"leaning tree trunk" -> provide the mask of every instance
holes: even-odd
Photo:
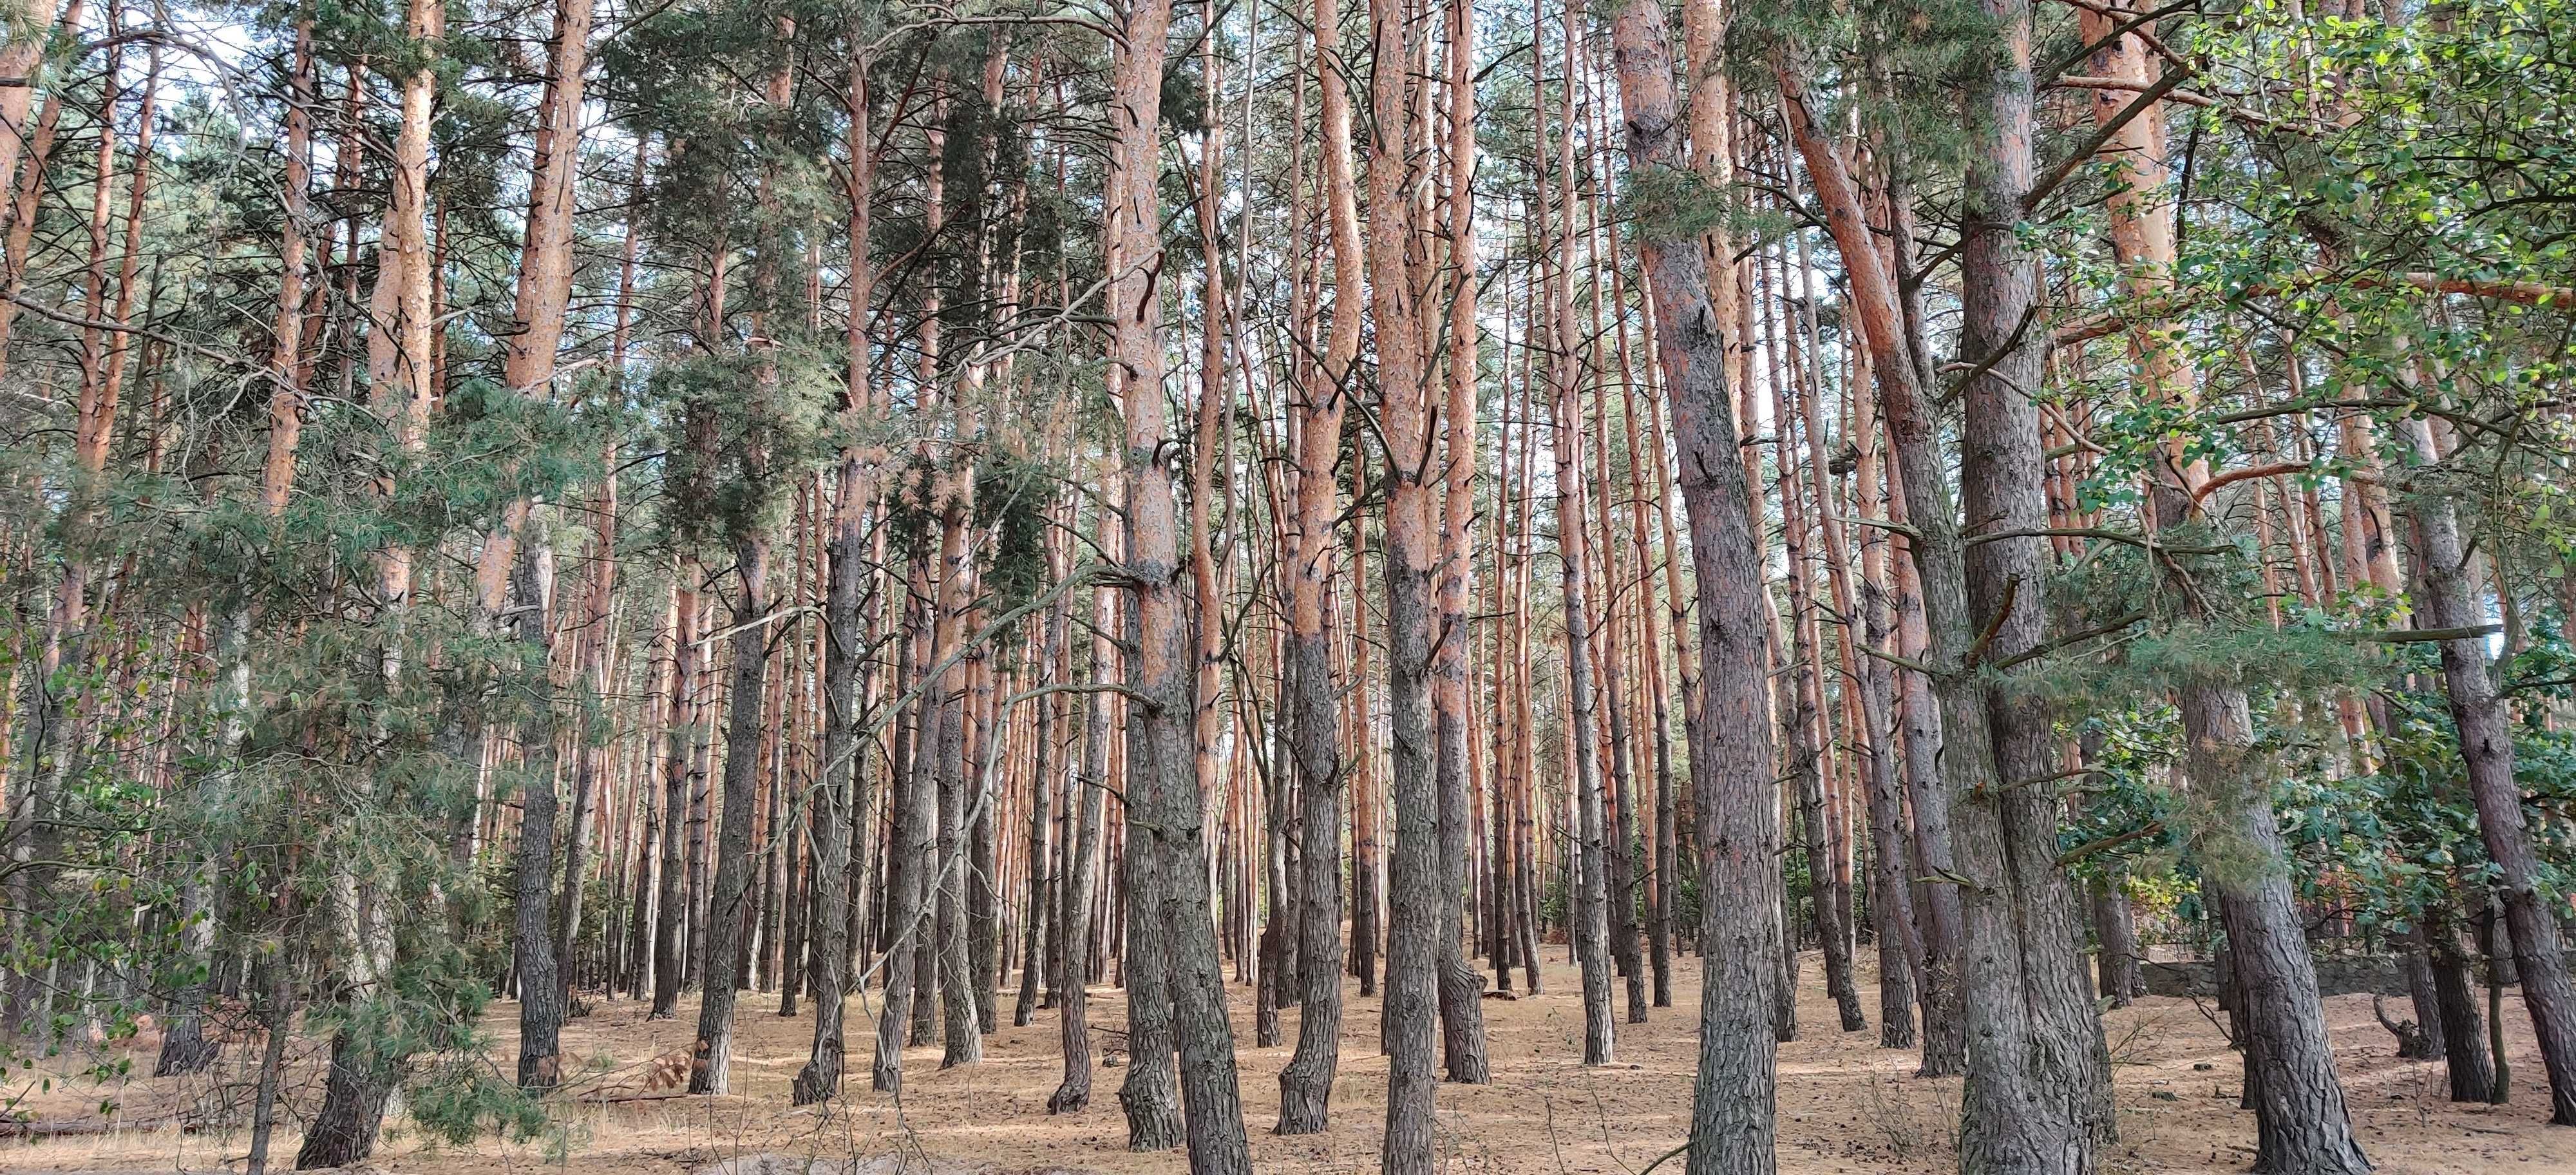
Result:
[[[2483,842],[2497,870],[2505,921],[2510,931],[2512,953],[2550,1083],[2553,1124],[2576,1125],[2576,991],[2572,991],[2551,899],[2540,889],[2541,866],[2527,826],[2516,770],[2510,720],[2488,669],[2484,612],[2475,599],[2475,570],[2460,532],[2455,504],[2437,498],[2413,506],[2432,623],[2438,627],[2479,634],[2440,642],[2444,679]],[[2428,424],[2411,420],[2419,452],[2429,460],[2436,457]]]
[[[2258,1169],[2329,1173],[2371,1170],[2353,1134],[2317,991],[2315,973],[2286,865],[2274,810],[2260,773],[2248,778],[2243,761],[2253,756],[2251,720],[2241,690],[2196,683],[2181,690],[2185,729],[2194,735],[2186,755],[2186,773],[2206,814],[2195,833],[2195,845],[2219,879],[2215,887],[2244,1008],[2250,1083],[2258,1122]]]

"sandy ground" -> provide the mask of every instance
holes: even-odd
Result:
[[[1018,1171],[1184,1172],[1180,1153],[1130,1153],[1115,1093],[1125,1069],[1100,1070],[1089,1110],[1055,1118],[1044,1110],[1061,1070],[1054,1014],[991,1034],[983,1064],[940,1072],[936,1047],[909,1050],[904,1106],[866,1090],[870,1031],[854,1006],[851,1096],[829,1114],[789,1107],[788,1084],[806,1052],[811,1020],[776,1017],[774,995],[744,999],[732,1096],[558,1105],[570,1147],[495,1142],[444,1148],[393,1121],[373,1164],[390,1173],[516,1172],[561,1162],[574,1172],[681,1172],[756,1152],[835,1157],[926,1156]],[[1698,991],[1696,965],[1680,968],[1676,1008],[1654,1009],[1647,1025],[1620,1024],[1616,1065],[1587,1069],[1579,1064],[1582,1018],[1574,972],[1558,958],[1547,968],[1545,995],[1485,1003],[1495,1081],[1488,1087],[1442,1086],[1439,1109],[1447,1171],[1635,1175],[1686,1137]],[[1876,1048],[1877,1032],[1839,1033],[1813,957],[1802,967],[1801,1038],[1780,1049],[1779,1158],[1784,1172],[1951,1172],[1959,1081],[1914,1079],[1914,1055]],[[2576,1130],[2548,1128],[2539,1061],[2517,998],[2508,1001],[2516,1093],[2512,1106],[2455,1106],[2447,1100],[2440,1063],[2398,1061],[2365,996],[2329,1001],[2333,1036],[2362,1145],[2382,1170],[2409,1172],[2576,1172]],[[2236,1109],[2238,1062],[2200,1007],[2188,1000],[2151,999],[2107,1017],[2116,1069],[2122,1140],[2104,1161],[2113,1172],[2239,1172],[2253,1161],[2253,1114]],[[1277,1078],[1294,1045],[1295,1013],[1283,1015],[1288,1046],[1239,1050],[1246,1118],[1260,1171],[1363,1172],[1377,1168],[1386,1062],[1378,1052],[1379,1003],[1349,989],[1333,1128],[1322,1136],[1275,1137]],[[0,1173],[239,1170],[247,1134],[157,1129],[0,1144]],[[105,1101],[126,1121],[148,1121],[247,1082],[248,1049],[235,1047],[216,1076],[184,1081],[58,1079],[48,1091],[14,1078],[9,1090],[45,1120],[96,1120]],[[679,1021],[645,1022],[642,1004],[609,1001],[565,1030],[566,1061],[585,1065],[584,1088],[637,1085],[643,1061],[687,1044],[693,1004]],[[318,1098],[319,1047],[299,1040],[293,1109],[308,1113]],[[515,1004],[492,1009],[494,1058],[506,1072],[514,1055]],[[1124,1024],[1119,991],[1093,992],[1093,1024]],[[1250,992],[1235,987],[1238,1040],[1250,1042]]]

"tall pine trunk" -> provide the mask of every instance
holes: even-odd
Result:
[[[844,1020],[853,925],[843,912],[851,897],[868,810],[866,748],[860,679],[868,661],[863,597],[877,578],[869,559],[867,521],[874,504],[877,462],[873,452],[852,444],[841,450],[827,552],[829,560],[825,631],[823,760],[812,815],[814,943],[810,977],[815,1019],[808,1061],[793,1080],[792,1104],[814,1104],[838,1096],[845,1054]],[[849,287],[845,342],[847,361],[841,413],[844,425],[855,432],[870,423],[874,409],[870,368],[870,336],[874,273],[870,250],[875,154],[869,131],[869,61],[864,53],[853,52],[848,65],[848,173]]]
[[[1723,332],[1711,295],[1707,256],[1698,237],[1649,220],[1640,223],[1641,261],[1654,311],[1658,361],[1670,407],[1699,600],[1699,719],[1687,722],[1701,885],[1702,1007],[1687,1171],[1692,1175],[1732,1175],[1774,1170],[1775,1038],[1772,958],[1781,950],[1772,911],[1779,886],[1769,711],[1763,540],[1754,526],[1751,485],[1735,450],[1737,437]],[[1631,172],[1653,175],[1685,167],[1674,83],[1674,58],[1662,8],[1649,0],[1629,0],[1613,21],[1613,42]]]
[[[431,272],[426,221],[429,143],[437,76],[424,59],[401,79],[399,125],[392,156],[391,193],[378,246],[378,271],[368,310],[372,323],[366,346],[371,408],[398,452],[418,453],[423,446],[434,390],[431,380]],[[407,1056],[397,1042],[363,1039],[349,1026],[335,1033],[323,1104],[308,1127],[296,1161],[297,1169],[346,1166],[369,1156]],[[342,974],[359,1000],[383,999],[375,989],[392,977],[396,961],[388,894],[374,893],[342,865],[330,879],[330,901],[349,954]],[[405,675],[402,631],[413,588],[413,553],[404,546],[388,546],[375,556],[376,588],[383,603],[379,672],[389,693]],[[444,37],[444,8],[433,0],[410,0],[404,29],[413,40],[436,41]],[[376,492],[389,498],[395,488],[388,473],[378,478]]]
[[[1341,834],[1346,776],[1331,647],[1334,560],[1338,551],[1339,469],[1343,424],[1362,332],[1359,297],[1363,264],[1351,160],[1351,106],[1344,75],[1337,0],[1315,0],[1312,29],[1321,123],[1321,180],[1337,297],[1321,363],[1308,364],[1291,404],[1297,441],[1295,489],[1295,555],[1289,571],[1288,698],[1291,750],[1298,798],[1296,971],[1303,982],[1296,1001],[1300,1011],[1296,1052],[1280,1073],[1281,1107],[1278,1134],[1320,1133],[1328,1123],[1331,1086],[1338,1066],[1344,956]]]
[[[1593,640],[1587,594],[1586,518],[1575,348],[1577,336],[1572,306],[1574,273],[1572,112],[1575,102],[1576,14],[1569,5],[1563,14],[1565,81],[1557,116],[1556,195],[1556,263],[1548,288],[1550,418],[1555,464],[1557,533],[1566,634],[1567,717],[1571,725],[1567,755],[1572,767],[1574,816],[1569,938],[1580,969],[1585,1023],[1583,1064],[1602,1065],[1613,1061],[1614,1038],[1607,936],[1607,849],[1591,647]],[[1541,239],[1547,239],[1546,212],[1540,209]],[[1543,129],[1538,154],[1547,155]]]
[[[1444,179],[1450,291],[1443,416],[1445,464],[1439,571],[1435,581],[1439,618],[1433,650],[1438,826],[1439,909],[1434,921],[1445,1066],[1449,1081],[1483,1085],[1490,1081],[1481,1004],[1483,975],[1464,955],[1462,932],[1469,901],[1466,882],[1475,825],[1471,698],[1468,673],[1474,571],[1471,547],[1478,433],[1476,410],[1479,369],[1476,244],[1473,220],[1473,175],[1476,164],[1474,66],[1475,25],[1472,0],[1449,0],[1446,23],[1448,146]]]
[[[1163,401],[1164,355],[1159,337],[1161,248],[1158,208],[1162,82],[1168,47],[1170,0],[1142,0],[1126,8],[1113,58],[1110,101],[1112,129],[1104,250],[1112,321],[1109,357],[1124,425],[1122,444],[1127,546],[1123,558],[1134,604],[1127,680],[1130,766],[1128,832],[1147,868],[1129,881],[1132,1070],[1125,1091],[1133,1146],[1168,1145],[1169,1087],[1138,1076],[1167,1071],[1173,1046],[1180,1052],[1180,1105],[1193,1174],[1250,1172],[1218,944],[1210,918],[1201,796],[1196,794],[1187,699],[1190,667],[1171,467],[1173,446]],[[1145,1029],[1158,1010],[1170,1027],[1161,1037]]]

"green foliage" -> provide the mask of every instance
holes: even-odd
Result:
[[[1631,232],[1642,241],[1692,240],[1713,231],[1741,226],[1748,212],[1698,172],[1689,168],[1661,167],[1630,172],[1628,184],[1619,193],[1618,219],[1628,222]]]

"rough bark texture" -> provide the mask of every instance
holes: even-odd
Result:
[[[1962,357],[1983,367],[1963,387],[1961,501],[1971,532],[2028,532],[2048,527],[2038,407],[2031,394],[2042,385],[2044,352],[2031,325],[2038,299],[2039,267],[2016,230],[2034,167],[2033,81],[2030,66],[2032,16],[2029,0],[1980,0],[1997,38],[1972,68],[1966,105],[1973,133],[1964,197],[1969,228],[1962,243]],[[2016,785],[2052,776],[2062,760],[2052,706],[1999,685],[1989,691],[1997,808],[2018,928],[2020,991],[2030,1018],[2027,1059],[2018,1061],[2042,1097],[2061,1097],[2096,1149],[2116,1140],[2108,1054],[2079,947],[2083,922],[2075,890],[2057,863],[2060,805],[2051,788]],[[1968,605],[1989,659],[2012,658],[2046,641],[2046,538],[2029,536],[1978,542],[1964,553]]]
[[[1320,108],[1322,193],[1338,293],[1322,361],[1309,367],[1292,408],[1297,414],[1296,553],[1289,571],[1289,737],[1298,794],[1295,970],[1300,979],[1297,1046],[1279,1078],[1282,1104],[1277,1133],[1318,1133],[1328,1125],[1331,1085],[1338,1066],[1344,956],[1341,832],[1346,781],[1331,652],[1331,587],[1339,538],[1335,523],[1340,501],[1337,474],[1349,384],[1362,333],[1359,290],[1363,265],[1351,161],[1351,109],[1340,55],[1339,7],[1335,0],[1316,0],[1312,23]]]
[[[1555,233],[1556,266],[1549,277],[1544,313],[1551,360],[1548,381],[1557,506],[1557,537],[1565,625],[1568,738],[1565,751],[1574,792],[1573,864],[1568,909],[1570,942],[1580,969],[1585,1017],[1584,1064],[1610,1064],[1615,1042],[1607,932],[1607,865],[1592,646],[1591,612],[1585,598],[1587,568],[1584,493],[1575,353],[1579,337],[1571,301],[1575,264],[1573,223],[1575,14],[1569,9],[1564,16],[1566,85],[1555,119],[1561,132],[1553,165],[1557,224],[1550,227],[1544,205],[1534,211],[1542,240]],[[1548,145],[1542,136],[1535,149],[1539,158],[1547,158]],[[1542,200],[1548,181],[1541,178]]]
[[[921,973],[919,947],[925,939],[924,912],[933,831],[936,823],[935,790],[926,778],[909,768],[909,748],[899,729],[892,759],[893,777],[890,794],[892,834],[891,860],[887,864],[888,889],[883,997],[871,1074],[872,1089],[901,1095],[903,1049],[910,1039],[916,1004],[929,998],[922,988],[936,977]],[[919,631],[920,593],[913,590],[906,618],[907,631]],[[921,572],[918,558],[907,579],[917,585]],[[915,675],[907,672],[895,682],[900,692]],[[919,656],[907,650],[906,659]]]
[[[2371,1170],[2353,1134],[2317,993],[2314,969],[2284,859],[2274,811],[2260,773],[2248,773],[2253,731],[2242,691],[2196,684],[2181,691],[2185,729],[2195,735],[2184,765],[2203,811],[2195,823],[2194,845],[2215,883],[2244,1012],[2241,1021],[2247,1034],[2248,1093],[2258,1113],[2258,1168],[2272,1171],[2333,1173]]]
[[[1210,916],[1201,797],[1196,792],[1190,729],[1188,632],[1170,462],[1174,448],[1163,404],[1164,355],[1159,338],[1161,252],[1157,195],[1163,68],[1168,46],[1170,0],[1144,0],[1127,8],[1113,62],[1110,102],[1112,134],[1104,249],[1113,319],[1109,357],[1124,421],[1122,470],[1127,514],[1125,565],[1132,587],[1134,645],[1129,658],[1129,836],[1151,863],[1129,897],[1130,980],[1159,971],[1171,1032],[1158,1042],[1131,1013],[1132,1066],[1127,1100],[1133,1145],[1168,1144],[1158,1128],[1166,1109],[1136,1075],[1165,1069],[1173,1043],[1181,1054],[1180,1090],[1190,1162],[1194,1174],[1250,1172],[1218,946]]]
[[[557,807],[555,768],[557,756],[550,681],[551,601],[544,598],[552,569],[510,557],[531,514],[525,498],[506,511],[502,527],[487,542],[487,565],[517,575],[519,607],[538,609],[535,622],[522,614],[518,627],[538,696],[520,727],[524,747],[522,829],[517,857],[515,954],[521,998],[518,1079],[524,1089],[550,1089],[558,1082],[560,1034],[570,978],[554,933],[558,920],[551,910]],[[590,0],[564,0],[557,4],[549,44],[545,92],[539,105],[528,211],[517,279],[512,331],[503,340],[503,378],[513,393],[537,403],[549,400],[572,282],[573,188],[578,161],[584,82],[592,8]],[[577,884],[585,805],[578,794],[572,834],[567,850],[567,887]],[[569,905],[560,917],[568,947],[577,905]]]
[[[929,882],[935,895],[935,946],[943,1050],[940,1068],[981,1061],[981,1041],[976,979],[970,956],[970,919],[967,902],[970,766],[967,749],[971,684],[981,659],[970,653],[948,669],[928,699],[936,709],[938,732],[933,744],[937,817],[935,857]],[[974,562],[968,540],[970,502],[953,493],[942,510],[937,661],[946,661],[962,650],[973,592]]]
[[[273,327],[269,371],[276,385],[269,402],[269,432],[259,500],[260,513],[273,526],[285,511],[293,483],[307,397],[299,375],[303,334],[312,123],[309,107],[314,90],[313,24],[309,14],[295,23],[283,175],[279,301]],[[224,888],[216,883],[230,837],[217,836],[216,847],[182,889],[184,941],[193,963],[207,969],[203,978],[182,993],[155,1064],[154,1076],[200,1072],[220,1057],[221,1043],[205,1036],[205,1006],[219,984],[213,956],[222,915]],[[237,760],[248,733],[252,678],[250,647],[253,602],[245,595],[233,602],[216,642],[222,695],[218,705],[220,762],[227,765]],[[0,178],[14,171],[17,134],[24,128],[27,89],[0,93],[0,142]],[[0,53],[0,70],[15,68],[22,77],[37,59],[30,50],[42,43],[29,38]]]
[[[2514,961],[2550,1083],[2553,1124],[2576,1125],[2576,993],[2571,987],[2552,903],[2539,887],[2541,868],[2527,824],[2515,768],[2510,718],[2492,680],[2483,637],[2441,641],[2444,681],[2485,849],[2494,863]],[[2487,623],[2474,588],[2477,573],[2460,532],[2456,507],[2448,498],[2435,498],[2413,506],[2432,626],[2466,630]],[[2421,421],[2409,422],[2424,457],[2435,457],[2429,427]]]
[[[548,666],[551,652],[551,547],[541,537],[524,545],[513,591],[523,612],[517,626],[529,670],[530,712],[522,721],[521,804],[522,818],[515,873],[515,933],[513,944],[521,1001],[517,1083],[526,1090],[547,1090],[558,1084],[561,1066],[559,1036],[566,1006],[549,919],[557,813],[555,734]]]
[[[1963,921],[1957,888],[1944,882],[1917,882],[1912,886],[1923,944],[1922,965],[1918,978],[1923,1044],[1919,1076],[1946,1076],[1964,1072],[1966,1043],[1960,985]],[[1910,865],[1916,878],[1956,875],[1945,794],[1940,776],[1942,730],[1939,711],[1927,676],[1910,668],[1895,671],[1901,705],[1903,774],[1908,810],[1913,814]],[[1897,589],[1898,652],[1918,664],[1930,643],[1917,572],[1908,548],[1892,560]],[[1903,519],[1903,495],[1890,488],[1889,515]],[[1900,473],[1894,453],[1889,454],[1889,484],[1894,487]]]
[[[2126,1008],[2145,990],[2141,969],[2142,951],[2139,945],[2127,896],[2115,872],[2090,882],[2089,895],[2098,947],[2095,994],[2113,1008]]]
[[[852,444],[841,452],[827,551],[829,562],[825,622],[823,760],[812,814],[814,940],[810,976],[816,1020],[808,1060],[792,1082],[793,1104],[813,1104],[838,1096],[845,1059],[844,1020],[853,924],[843,913],[859,871],[858,847],[874,837],[853,834],[870,807],[860,677],[867,664],[864,597],[877,576],[868,556],[867,515],[874,505],[876,452]],[[850,171],[847,180],[850,285],[846,328],[847,372],[841,413],[845,427],[864,427],[873,412],[869,334],[875,275],[870,253],[875,156],[869,121],[869,63],[864,54],[853,53],[848,69]]]
[[[1381,1167],[1392,1175],[1427,1175],[1435,1167],[1434,1126],[1440,880],[1437,775],[1430,718],[1433,595],[1431,577],[1438,558],[1430,424],[1430,385],[1420,275],[1428,266],[1416,192],[1422,178],[1415,144],[1423,125],[1427,91],[1414,64],[1424,51],[1425,31],[1416,0],[1372,0],[1371,124],[1368,145],[1368,297],[1378,357],[1379,429],[1387,463],[1385,541],[1386,658],[1394,837],[1388,861],[1389,913],[1382,1038],[1390,1063]]]
[[[1750,484],[1736,451],[1737,431],[1723,335],[1711,298],[1707,256],[1697,239],[1677,239],[1649,224],[1641,234],[1643,267],[1654,307],[1659,362],[1670,407],[1699,600],[1699,720],[1692,722],[1690,756],[1701,879],[1703,982],[1699,1054],[1687,1170],[1692,1175],[1773,1171],[1776,1044],[1771,961],[1781,949],[1772,912],[1779,885],[1773,755],[1767,698],[1768,653],[1761,538],[1754,528]],[[1662,8],[1648,0],[1633,0],[1621,8],[1612,29],[1631,169],[1643,172],[1681,168],[1671,49]]]
[[[757,623],[768,609],[768,541],[761,536],[739,538],[735,552],[740,583],[732,622],[740,629],[730,638],[732,683],[729,690],[721,818],[707,926],[700,1014],[693,1047],[688,1091],[693,1094],[728,1093],[730,1047],[740,971],[740,947],[748,926],[752,823],[759,792],[758,774],[768,645],[765,625]]]
[[[1472,180],[1475,163],[1473,56],[1475,30],[1472,0],[1451,0],[1447,7],[1447,87],[1449,148],[1445,172],[1450,281],[1445,403],[1442,409],[1446,457],[1439,573],[1435,580],[1440,616],[1433,651],[1440,887],[1435,925],[1444,1064],[1449,1081],[1481,1085],[1490,1082],[1482,1013],[1483,975],[1465,956],[1462,933],[1468,899],[1466,870],[1475,850],[1470,839],[1475,826],[1471,700],[1468,673],[1474,571],[1470,540],[1474,514],[1473,487],[1476,474],[1477,279]]]
[[[2443,1040],[2450,1099],[2456,1102],[2486,1103],[2495,1091],[2497,1074],[2491,1062],[2487,1042],[2487,1032],[2456,925],[2445,910],[2428,910],[2421,930],[2438,1028]]]
[[[1926,655],[1943,725],[1942,784],[1958,863],[1951,875],[1960,894],[1964,952],[1961,987],[1968,1079],[1962,1101],[1961,1162],[1966,1170],[2082,1173],[2092,1166],[2092,1133],[2067,1096],[2077,1075],[2044,1068],[2054,1054],[2052,1043],[2038,1041],[2016,875],[2010,865],[1998,792],[2002,790],[1987,708],[1987,689],[1965,663],[1977,632],[1967,606],[1967,577],[1955,506],[1945,482],[1931,405],[1904,350],[1901,304],[1873,237],[1845,163],[1807,109],[1802,79],[1784,53],[1773,57],[1773,70],[1793,138],[1804,160],[1851,278],[1853,300],[1879,386],[1913,532],[1911,552],[1921,577],[1930,645]]]
[[[401,77],[399,128],[392,153],[391,190],[378,247],[378,277],[370,296],[367,359],[370,406],[396,450],[416,453],[423,447],[434,389],[430,377],[432,318],[427,221],[428,155],[436,75],[424,63]],[[309,1125],[297,1158],[297,1169],[345,1166],[370,1156],[386,1105],[408,1056],[388,1053],[344,1027],[336,1035],[323,1104]],[[342,973],[360,1000],[377,999],[376,986],[391,975],[396,959],[387,895],[374,893],[344,868],[331,877],[330,905],[349,950]],[[389,546],[375,555],[375,583],[388,632],[378,670],[389,689],[405,674],[400,635],[413,588],[413,554],[405,547]],[[406,9],[405,32],[415,40],[443,39],[445,11],[430,0],[411,0]],[[379,478],[376,491],[390,496],[390,478]]]
[[[664,786],[664,819],[662,828],[660,893],[657,904],[654,950],[654,989],[648,1019],[674,1018],[685,965],[681,939],[686,925],[686,877],[685,836],[690,778],[694,768],[694,685],[698,675],[696,564],[684,561],[677,569],[676,614]]]
[[[998,1015],[998,957],[1000,953],[999,893],[996,883],[998,864],[998,824],[993,797],[994,775],[1004,731],[991,664],[979,651],[972,662],[975,687],[969,706],[973,765],[962,800],[967,853],[964,863],[965,974],[974,1013],[971,1026],[975,1040],[968,1061],[980,1061],[982,1053],[981,1037],[995,1029]]]
[[[1094,868],[1105,805],[1112,700],[1104,693],[1094,695],[1085,702],[1085,729],[1071,855],[1065,880],[1064,949],[1057,961],[1063,977],[1059,985],[1060,1036],[1064,1060],[1064,1076],[1048,1102],[1050,1113],[1076,1113],[1087,1106],[1091,1089],[1093,1056],[1087,1017]],[[1108,636],[1113,626],[1114,597],[1110,588],[1095,592],[1090,652],[1092,672],[1103,681],[1115,672],[1114,648]]]

